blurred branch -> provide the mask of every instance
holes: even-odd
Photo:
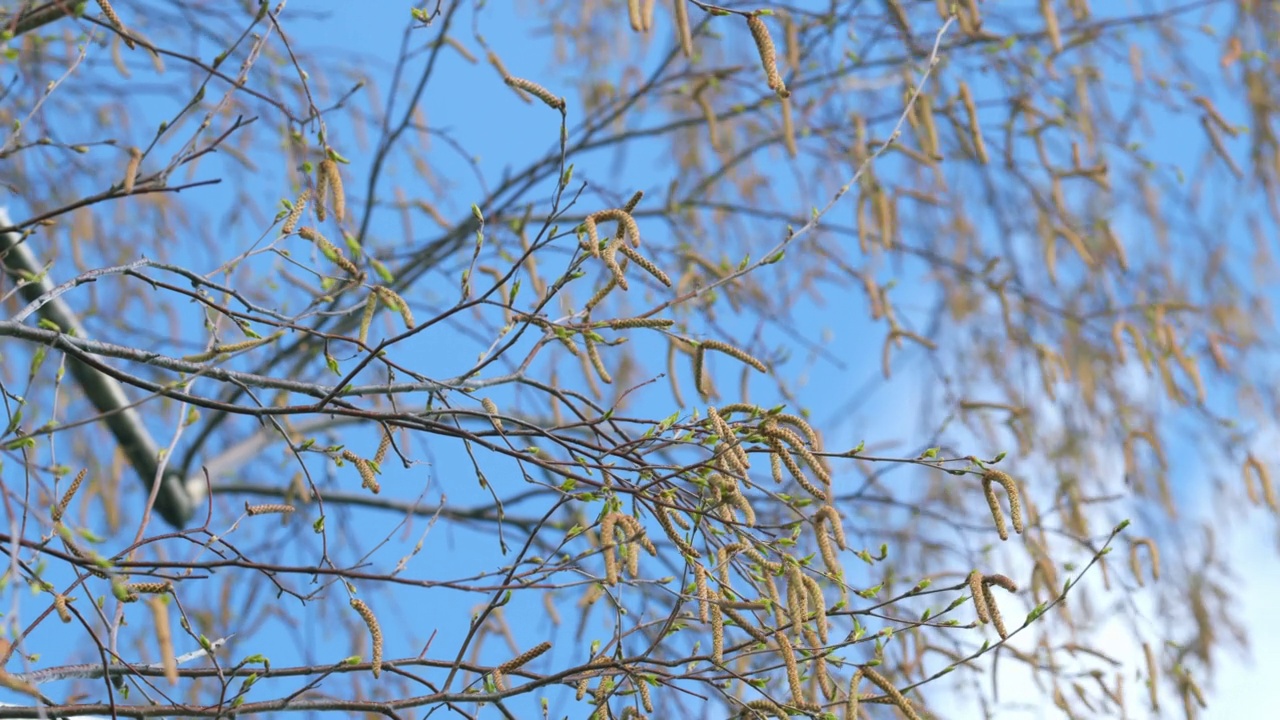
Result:
[[[164,520],[175,527],[182,527],[191,518],[195,504],[188,485],[176,470],[162,470],[159,447],[147,429],[142,417],[116,380],[71,356],[68,361],[71,373],[86,396],[98,411],[146,488],[160,482],[155,507]],[[55,288],[41,264],[22,237],[13,231],[0,234],[0,260],[6,273],[18,284],[21,295],[29,303],[38,304],[37,313],[42,320],[56,325],[62,334],[82,338],[88,335],[79,319],[62,298],[52,294]],[[0,224],[7,227],[12,224],[6,210],[0,207]]]
[[[78,0],[74,2],[68,2],[64,0],[55,0],[46,4],[11,13],[0,9],[0,25],[15,38],[68,16],[78,17],[82,15],[86,4],[86,0]]]

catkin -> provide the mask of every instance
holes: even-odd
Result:
[[[999,610],[999,608],[990,589],[990,585],[984,582],[982,589],[985,602],[991,621],[1002,640],[1008,638],[1008,633]]]
[[[671,287],[672,283],[668,276],[650,260],[642,256],[635,250],[624,243],[615,241],[617,248],[622,254],[656,279],[666,287]]]
[[[630,26],[634,32],[644,32],[644,27],[639,0],[627,0],[627,4]]]
[[[55,507],[51,511],[51,519],[56,523],[60,522],[69,504],[78,490],[87,474],[87,468],[80,471],[73,480],[70,486]]]
[[[724,610],[718,602],[712,602],[710,609],[710,621],[712,632],[713,663],[722,666],[724,662],[724,641],[723,614]],[[713,590],[712,599],[717,601],[718,597]]]
[[[499,666],[498,670],[505,674],[519,668],[535,659],[549,650],[553,646],[549,641],[545,641]]]
[[[1274,511],[1280,511],[1275,489],[1266,466],[1253,455],[1248,454],[1242,468],[1242,477],[1250,502],[1256,505],[1265,502],[1268,507]],[[1251,477],[1256,477],[1258,486],[1256,489]]]
[[[709,622],[709,594],[707,582],[707,573],[704,567],[700,564],[693,564],[695,580],[695,592],[698,598],[699,610],[699,619],[703,622]]]
[[[619,574],[615,549],[617,545],[614,536],[614,527],[617,520],[618,513],[608,513],[601,521],[601,547],[604,559],[606,575],[605,584],[609,586],[617,585]]]
[[[67,603],[69,599],[67,596],[59,593],[55,595],[54,599],[56,612],[63,623],[69,623],[73,620],[69,611]]]
[[[863,675],[863,671],[859,669],[851,676],[849,684],[848,697],[845,707],[845,720],[857,720],[859,709],[859,701],[860,699],[858,687]]]
[[[130,158],[127,164],[123,184],[123,192],[130,195],[133,191],[143,154],[137,147],[130,147],[129,152]]]
[[[780,653],[785,664],[788,681],[794,702],[804,703],[804,689],[801,683],[795,651],[790,641],[782,631],[775,631],[774,638],[778,645]]]
[[[674,5],[673,12],[679,44],[682,52],[686,58],[691,58],[693,54],[692,34],[687,11],[686,0],[673,0]]]
[[[1160,561],[1158,548],[1152,539],[1148,537],[1132,539],[1130,547],[1130,559],[1131,569],[1140,587],[1145,585],[1142,574],[1139,558],[1139,547],[1146,547],[1151,561],[1151,573],[1153,580],[1160,580]]]
[[[1148,681],[1149,697],[1152,709],[1159,710],[1158,693],[1158,668],[1154,654],[1149,643],[1143,643],[1143,650],[1148,671]]]
[[[767,368],[762,362],[743,350],[722,342],[714,340],[702,340],[699,344],[701,348],[720,352],[728,355],[742,362],[750,365],[755,369],[762,373],[767,372]]]
[[[295,231],[311,195],[311,190],[308,188],[302,191],[285,219],[282,229],[282,234],[287,235]]]
[[[838,511],[831,505],[825,505],[815,513],[814,520],[815,525],[820,528],[823,521],[829,524],[833,535],[840,549],[844,550],[848,548],[847,541]]]
[[[345,194],[337,162],[327,157],[320,164],[318,172],[321,176],[326,178],[328,189],[332,196],[334,217],[339,223],[345,219]],[[323,206],[322,197],[318,204]]]
[[[655,318],[638,318],[618,319],[607,321],[608,328],[615,330],[636,329],[664,329],[672,327],[675,323],[673,319]]]
[[[327,258],[354,277],[361,277],[361,272],[343,253],[326,238],[313,228],[309,227],[298,228],[298,235],[305,239],[314,243]],[[317,200],[316,205],[318,214],[324,203]]]
[[[147,602],[152,612],[152,622],[155,632],[156,641],[160,651],[163,674],[171,686],[177,685],[179,680],[177,662],[175,654],[170,623],[167,598],[156,597],[151,599]]]
[[[984,624],[990,621],[990,615],[986,600],[986,596],[983,590],[983,576],[978,570],[972,570],[967,579],[968,586],[976,611],[979,623]]]
[[[608,209],[594,213],[588,218],[595,223],[612,220],[619,223],[619,233],[623,228],[630,238],[632,247],[639,248],[641,244],[639,228],[630,211],[643,195],[642,193],[635,193],[627,209]],[[620,234],[616,237],[621,238]]]
[[[566,105],[564,98],[556,96],[549,90],[537,83],[529,80],[508,75],[504,79],[505,83],[513,88],[527,92],[542,101],[549,107],[563,111]]]
[[[490,398],[482,398],[481,403],[486,413],[488,413],[490,421],[495,430],[500,434],[504,433],[504,428],[501,420],[499,411],[495,403]]]
[[[413,329],[416,325],[412,312],[407,301],[394,290],[392,288],[380,285],[373,288],[373,292],[379,297],[383,303],[396,310],[401,316],[403,322],[407,329]]]
[[[623,272],[623,267],[617,262],[616,255],[618,249],[623,243],[615,241],[608,244],[601,254],[601,259],[610,271],[612,276],[613,282],[624,291],[629,291],[629,285]]]
[[[131,49],[135,49],[135,44],[133,40],[126,35],[127,30],[121,20],[108,0],[96,0],[104,16],[117,30],[120,34],[126,45]]]
[[[921,720],[919,716],[907,700],[895,686],[874,669],[868,666],[862,666],[862,674],[870,680],[889,696],[895,706],[910,720]]]
[[[598,350],[597,345],[590,332],[584,333],[583,337],[587,350],[587,354],[591,364],[602,381],[607,384],[612,384],[612,379],[604,365]]]
[[[371,609],[360,599],[351,597],[350,604],[360,616],[369,630],[372,642],[372,674],[376,679],[380,675],[382,663],[383,639],[379,625]]]
[[[754,14],[747,17],[748,26],[755,42],[762,65],[766,74],[768,85],[780,98],[786,98],[790,94],[786,87],[778,70],[775,48],[767,26],[759,16]]]
[[[251,505],[246,502],[245,507],[246,514],[250,516],[254,516],[266,514],[287,514],[295,512],[296,508],[287,504],[263,504]]]
[[[1010,508],[1010,514],[1015,531],[1021,535],[1024,529],[1019,494],[1016,484],[1008,474],[994,469],[984,473],[982,481],[985,496],[993,517],[999,537],[1003,541],[1008,539],[1008,532],[998,500],[993,487],[994,482],[1000,484],[1004,489],[1007,496]]]
[[[1060,53],[1063,48],[1058,19],[1054,10],[1052,0],[1040,0],[1039,5],[1047,36],[1055,53]]]
[[[959,84],[959,91],[961,102],[966,112],[969,121],[971,137],[977,158],[981,164],[987,164],[989,160],[978,117],[976,107],[967,83],[962,80]]]
[[[167,580],[162,582],[153,582],[131,583],[126,586],[126,591],[131,594],[166,594],[172,591],[173,587],[172,583]]]
[[[783,97],[781,102],[782,108],[782,134],[784,147],[789,157],[794,158],[798,157],[798,148],[792,110],[792,104],[789,97]]]
[[[707,397],[709,392],[704,385],[705,353],[705,347],[700,344],[695,346],[693,358],[693,368],[695,389],[701,397]]]
[[[375,494],[380,493],[380,485],[376,479],[376,474],[368,461],[356,455],[351,450],[343,450],[341,457],[356,466],[358,472],[362,478],[362,488],[369,489]]]
[[[360,343],[364,344],[367,340],[372,321],[376,312],[379,302],[379,296],[375,293],[371,292],[366,301],[358,329],[357,337]]]

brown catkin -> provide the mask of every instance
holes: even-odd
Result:
[[[695,592],[697,596],[699,604],[699,619],[703,622],[709,622],[709,599],[706,569],[700,564],[693,564],[695,580]]]
[[[330,180],[325,162],[322,161],[317,167],[316,171],[315,194],[315,206],[314,210],[317,219],[322,222],[326,220],[327,214],[326,198],[328,194],[329,184]]]
[[[1152,709],[1159,710],[1158,693],[1158,668],[1153,651],[1149,643],[1143,643],[1143,650],[1148,671],[1148,681],[1149,697]]]
[[[607,384],[612,384],[612,379],[604,365],[601,357],[598,351],[596,342],[588,331],[583,337],[587,350],[588,357],[592,366],[596,371],[601,380]]]
[[[967,83],[962,80],[959,84],[959,91],[961,102],[966,112],[970,126],[970,132],[976,155],[981,164],[987,164],[989,160],[978,117],[977,110]]]
[[[609,586],[617,586],[619,575],[617,560],[615,549],[617,545],[614,537],[614,529],[619,513],[614,512],[605,516],[601,523],[601,546],[604,558],[606,577],[605,584]]]
[[[791,456],[790,452],[780,439],[766,436],[766,440],[772,451],[772,457],[777,459],[785,467],[800,486],[816,498],[824,503],[827,501],[828,497],[826,492],[815,485],[806,477],[800,467]]]
[[[622,254],[651,275],[666,287],[671,287],[672,283],[668,276],[650,260],[642,256],[635,250],[624,243],[618,242],[617,248]]]
[[[343,450],[341,457],[356,466],[358,472],[362,479],[362,488],[370,489],[375,494],[380,493],[380,485],[376,479],[376,474],[368,461],[356,455],[351,450]]]
[[[979,571],[973,570],[969,575],[967,581],[979,622],[983,624],[990,622],[990,613],[986,602],[986,598],[983,588],[983,576]]]
[[[1017,585],[1011,579],[1004,575],[1000,574],[990,574],[983,577],[983,583],[987,585],[994,585],[1002,588],[1011,593],[1016,593],[1018,589]]]
[[[359,615],[365,623],[370,633],[372,644],[372,673],[375,678],[379,677],[382,665],[383,639],[379,625],[372,611],[363,600],[356,598],[351,598],[350,605]]]
[[[131,594],[165,594],[171,592],[173,587],[171,582],[166,581],[162,582],[153,582],[131,583],[126,586],[126,591]]]
[[[566,104],[564,98],[556,96],[547,89],[535,82],[525,79],[512,76],[507,76],[504,81],[511,87],[527,92],[542,101],[549,107],[558,110],[564,110]]]
[[[856,720],[859,712],[859,702],[860,698],[859,693],[858,686],[864,673],[859,669],[851,676],[849,684],[848,697],[845,707],[845,720]]]
[[[379,303],[379,298],[377,293],[371,292],[366,301],[358,329],[357,338],[361,344],[367,342],[369,330]]]
[[[285,219],[282,229],[282,234],[287,235],[295,231],[308,202],[311,196],[311,190],[308,188],[302,191]]]
[[[707,97],[707,88],[710,86],[705,84],[693,94],[693,98],[699,107],[707,124],[708,134],[708,140],[713,150],[718,150],[722,149],[720,138],[718,119],[713,107]]]
[[[134,188],[141,161],[143,156],[141,150],[136,147],[129,147],[129,153],[130,157],[126,167],[125,176],[123,182],[123,192],[126,194],[131,194]]]
[[[631,28],[635,32],[643,32],[645,28],[644,25],[639,0],[627,0],[628,15]]]
[[[305,239],[314,243],[327,258],[354,277],[361,277],[361,272],[343,253],[326,238],[313,228],[309,227],[298,228],[298,235]],[[317,212],[323,206],[322,202],[316,201]]]
[[[485,411],[489,416],[491,424],[498,433],[502,434],[504,430],[499,411],[495,403],[490,398],[484,398],[480,401]]]
[[[407,301],[394,290],[392,288],[380,285],[374,288],[373,292],[379,296],[383,303],[398,311],[401,316],[406,329],[413,329],[416,325],[412,312]]]
[[[798,156],[798,147],[792,113],[792,104],[789,97],[784,97],[781,102],[782,104],[782,132],[784,145],[789,157],[794,158]]]
[[[895,686],[873,668],[863,665],[862,671],[864,676],[870,680],[878,687],[888,695],[894,705],[910,720],[921,720],[919,716],[907,700]]]
[[[392,439],[389,431],[384,427],[377,451],[374,457],[374,462],[381,464],[384,460],[391,445]]]
[[[720,666],[724,665],[724,635],[723,614],[724,610],[719,603],[713,601],[718,600],[718,596],[712,590],[710,613],[710,621],[712,632],[712,659],[715,664]]]
[[[790,445],[795,453],[800,456],[824,484],[830,485],[831,481],[830,474],[818,459],[795,433],[788,429],[780,427],[771,422],[762,424],[760,429],[761,434],[784,441]]]
[[[1040,0],[1039,5],[1046,33],[1050,41],[1051,46],[1055,53],[1060,53],[1063,48],[1058,19],[1053,8],[1053,0]]]
[[[672,524],[672,517],[680,518],[672,511],[660,510],[655,513],[655,517],[668,537],[680,550],[686,556],[697,559],[701,557],[701,553],[678,534]]]
[[[815,521],[815,533],[821,556],[827,568],[828,572],[834,576],[838,576],[841,572],[841,568],[838,557],[834,551],[831,540],[823,528],[821,522]]]
[[[629,291],[629,285],[623,272],[623,268],[616,259],[616,255],[618,247],[624,244],[619,241],[613,241],[607,245],[601,254],[601,258],[606,267],[610,270],[614,283],[624,291]]]
[[[535,659],[549,650],[553,646],[549,641],[545,641],[499,666],[498,670],[503,673],[508,673],[519,668]]]
[[[341,223],[345,217],[345,195],[340,172],[336,161],[327,158],[320,163],[319,173],[327,179],[328,189],[332,196],[333,204],[332,208],[336,220]]]
[[[155,636],[160,650],[161,664],[165,678],[171,686],[176,686],[179,680],[177,662],[174,649],[169,617],[168,598],[157,597],[149,599],[148,604],[152,612],[152,623],[155,630]]]
[[[792,14],[788,14],[784,19],[785,43],[785,49],[788,66],[793,74],[799,73],[800,67],[800,51],[799,28]]]
[[[982,589],[984,600],[992,623],[995,627],[1002,640],[1008,638],[1008,633],[993,594],[990,589],[990,585],[984,583]]]
[[[709,392],[704,386],[705,347],[700,344],[695,347],[693,359],[693,368],[695,389],[701,397],[707,397]]]
[[[774,638],[778,645],[780,653],[785,664],[788,681],[793,700],[798,703],[804,703],[804,689],[800,679],[798,665],[795,651],[790,641],[781,630],[774,632]]]
[[[245,507],[246,515],[253,516],[268,514],[287,514],[295,512],[296,508],[287,504],[263,504],[251,505],[246,502]]]
[[[67,605],[68,597],[60,593],[55,595],[54,599],[56,612],[63,623],[70,623],[72,618]]]
[[[121,34],[122,39],[130,49],[134,49],[135,45],[134,41],[125,35],[127,31],[121,20],[108,0],[96,0],[104,16]]]
[[[600,241],[598,233],[598,228],[593,216],[587,216],[584,220],[583,226],[586,233],[587,239],[581,243],[586,250],[595,258],[599,259],[601,255]]]
[[[55,523],[60,522],[69,504],[78,490],[87,474],[87,468],[80,471],[73,480],[71,484],[58,503],[51,511],[51,518]]]
[[[1151,573],[1153,580],[1160,580],[1160,561],[1158,548],[1152,539],[1148,537],[1132,539],[1130,549],[1130,558],[1131,568],[1140,587],[1144,585],[1139,558],[1139,547],[1146,547],[1151,563]]]
[[[813,617],[821,645],[814,643],[810,643],[816,650],[828,642],[829,628],[825,599],[821,588],[816,579],[805,574],[803,578],[805,589],[808,595],[808,603],[813,612]]]
[[[1242,467],[1242,477],[1250,502],[1256,505],[1263,502],[1274,511],[1280,511],[1280,504],[1278,504],[1275,489],[1266,466],[1253,455],[1248,454]],[[1252,480],[1255,476],[1257,480],[1257,485],[1256,489]]]
[[[1001,471],[992,469],[984,473],[982,480],[984,494],[993,517],[998,534],[1002,541],[1008,539],[1008,532],[998,500],[993,487],[994,482],[1000,484],[1006,493],[1010,508],[1010,514],[1015,531],[1020,534],[1024,531],[1019,493],[1016,484],[1008,474]]]
[[[655,318],[628,318],[626,319],[618,319],[607,321],[608,326],[614,330],[637,329],[663,329],[671,327],[676,323],[673,319]]]
[[[688,16],[687,8],[685,4],[687,0],[673,0],[673,12],[679,44],[682,52],[686,58],[691,58],[693,54],[692,34]]]
[[[780,98],[786,98],[790,94],[786,87],[778,70],[776,53],[772,39],[767,26],[759,16],[754,14],[747,17],[748,26],[755,42],[762,65],[766,74],[768,85]]]
[[[609,209],[593,213],[589,218],[595,223],[612,220],[619,223],[619,232],[616,237],[621,240],[621,233],[623,229],[630,238],[632,247],[639,248],[641,244],[640,234],[638,225],[630,212],[639,201],[644,193],[636,193],[628,204],[628,208],[622,209]]]
[[[633,675],[633,684],[636,688],[641,696],[642,706],[646,712],[653,712],[653,705],[649,686],[647,681],[642,677],[637,678]]]
[[[714,340],[704,340],[700,342],[700,347],[709,350],[717,351],[730,356],[742,362],[752,366],[753,368],[762,373],[767,372],[767,368],[764,363],[748,353],[729,344]]]

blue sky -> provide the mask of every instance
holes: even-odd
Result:
[[[911,347],[896,356],[893,380],[879,380],[883,326],[869,322],[861,288],[827,287],[821,304],[806,298],[797,303],[791,327],[762,328],[722,310],[717,325],[692,328],[702,338],[724,330],[774,349],[787,344],[787,330],[820,341],[811,349],[794,351],[785,369],[795,379],[799,401],[821,423],[828,447],[840,449],[917,437],[928,389],[920,386],[926,356]],[[433,133],[426,156],[435,182],[415,181],[414,167],[406,158],[392,164],[378,192],[386,199],[396,184],[431,201],[450,219],[464,219],[484,189],[468,162],[474,162],[490,183],[542,156],[557,143],[559,115],[542,105],[521,103],[483,60],[473,66],[449,50],[424,97],[423,114]],[[508,563],[491,534],[419,518],[400,526],[394,513],[334,510],[328,525],[343,524],[344,560],[353,561],[367,551],[373,568],[389,569],[407,557],[404,575],[421,578],[459,578]],[[356,94],[351,105],[366,110],[374,97],[387,98],[387,80],[409,11],[402,3],[314,3],[283,23],[292,40],[308,49],[357,50],[373,62],[360,68],[378,78],[378,88]],[[440,588],[403,588],[387,595],[371,585],[355,589],[375,607],[387,638],[387,658],[417,655],[428,642],[431,657],[453,657],[478,597]],[[356,651],[334,627],[355,624],[340,586],[322,581],[299,590],[323,589],[324,601],[281,605],[287,610],[235,644],[231,657],[264,652],[277,667],[303,662],[336,661]],[[484,505],[489,498],[459,445],[435,439],[410,444],[414,464],[402,470],[395,462],[384,463],[383,495],[459,508]],[[579,124],[569,73],[555,69],[549,39],[532,37],[538,6],[523,2],[516,11],[493,2],[477,17],[475,29],[498,51],[511,73],[535,80],[570,98],[568,127]],[[597,191],[624,198],[634,189],[646,190],[657,208],[673,170],[667,148],[654,143],[618,156],[606,152],[572,158],[576,181],[589,183],[581,208],[604,207]],[[515,643],[488,642],[479,660],[497,663],[553,634],[558,639],[545,668],[586,661],[591,640],[606,637],[603,608],[597,608],[583,640],[574,639],[572,624],[556,632],[536,596],[518,596],[504,611]],[[171,259],[205,273],[259,244],[266,224],[250,213],[235,215],[236,192],[226,185],[189,191],[194,212],[220,223],[221,242],[215,246],[172,249]],[[464,316],[397,349],[402,362],[431,377],[448,377],[469,367],[491,340],[482,330],[497,319],[491,313]],[[277,519],[250,518],[234,530],[229,508],[211,526],[229,538],[241,537],[262,551],[279,546],[278,561],[309,565],[317,559],[314,539],[297,540],[311,518],[276,527]],[[338,111],[326,116],[332,145],[352,162],[343,169],[351,192],[361,196],[372,153],[369,143]],[[1227,672],[1206,718],[1239,717],[1227,702],[1249,702],[1237,687],[1258,687],[1247,681],[1275,671],[1276,658],[1260,654],[1262,665]],[[835,190],[808,176],[778,171],[775,190],[784,209],[800,215]],[[265,157],[256,173],[245,176],[265,208],[296,193],[288,167]],[[447,263],[447,272],[433,273],[414,299],[419,318],[457,298],[459,264]],[[919,321],[933,298],[911,287],[923,269],[911,261],[884,269],[901,273],[894,297],[905,315]],[[638,389],[633,413],[659,418],[678,411],[663,380]],[[402,230],[398,213],[379,210],[371,225],[371,247],[393,259]],[[1204,149],[1170,129],[1152,136],[1151,153],[1172,164]],[[56,628],[49,625],[40,637],[44,664],[56,662],[61,642],[75,661],[89,660]],[[493,485],[506,491],[521,487],[509,461],[482,457],[480,467]],[[323,487],[353,491],[359,483],[352,468],[313,463]],[[1253,593],[1243,596],[1243,619],[1264,611],[1266,572],[1241,572]],[[278,470],[286,482],[294,462],[276,445],[254,467],[254,480]],[[1247,549],[1274,532],[1274,523],[1250,519],[1234,538]],[[137,136],[171,111],[171,102],[159,97],[138,104],[151,115],[132,124]],[[1194,471],[1209,460],[1198,456],[1175,477],[1190,500],[1201,496]],[[548,249],[540,271],[550,277],[567,261],[570,238]],[[111,73],[105,47],[90,46],[90,57],[102,61],[75,78],[84,84]],[[716,357],[712,369],[721,387],[736,388],[738,368],[729,358]],[[378,441],[375,434],[346,432],[341,440],[359,454],[371,454]],[[121,644],[131,652],[150,652],[143,616],[130,614],[130,642],[137,637],[143,647]],[[651,220],[641,230],[655,247],[671,243],[670,227]],[[500,386],[484,392],[502,409],[530,397]],[[186,314],[181,326],[187,341],[201,343],[207,338],[197,315]],[[483,58],[471,37],[471,7],[460,13],[458,39]],[[631,343],[646,355],[666,352],[656,337],[637,333]],[[576,716],[570,689],[549,693],[553,709]],[[556,190],[554,176],[527,194],[528,201],[548,203]],[[205,159],[193,175],[208,178],[227,168],[223,158]],[[633,290],[627,302],[634,311],[655,305],[661,297]],[[10,607],[26,617],[42,602],[10,593]],[[546,505],[527,503],[507,507],[509,517],[538,516]],[[234,607],[251,601],[253,591],[238,582],[228,597]],[[667,48],[672,39],[661,13],[652,44]],[[766,407],[780,400],[756,380],[753,399]],[[926,447],[897,443],[879,453],[912,456]],[[315,78],[331,99],[345,84],[340,78]],[[372,337],[400,330],[393,317],[379,318]],[[429,219],[414,216],[414,237],[434,236]],[[273,267],[278,258],[264,254],[245,264],[261,272]],[[829,215],[833,222],[851,222],[851,199]],[[745,248],[726,238],[726,259],[735,264]],[[424,28],[409,41],[421,47],[435,32]],[[265,684],[255,700],[293,684]],[[166,442],[173,430],[158,422],[153,429]],[[288,245],[303,260],[311,259],[302,243]],[[630,52],[642,41],[624,36],[621,47]],[[974,448],[986,457],[1013,447]],[[694,397],[684,368],[685,402]],[[221,583],[206,583],[210,597],[217,597]],[[266,114],[259,122],[274,128],[280,121]],[[6,483],[13,483],[14,466],[5,463]],[[934,688],[928,695],[936,704],[943,693]],[[590,289],[573,289],[579,303]],[[767,285],[772,277],[766,267],[759,277]],[[784,167],[780,152],[767,160]],[[725,43],[750,43],[744,34]]]

